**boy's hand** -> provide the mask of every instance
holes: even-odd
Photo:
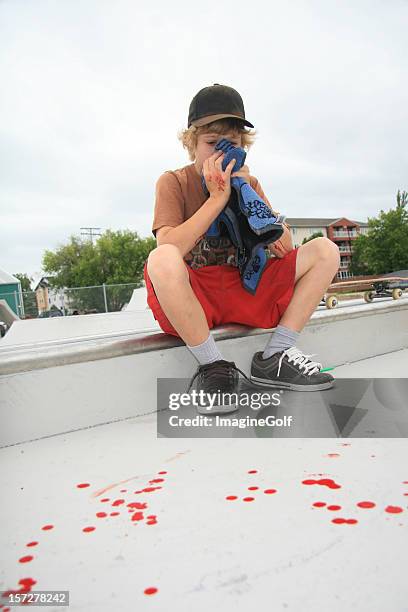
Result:
[[[222,161],[225,155],[221,151],[217,151],[203,162],[203,173],[208,191],[212,197],[217,199],[220,203],[227,204],[231,194],[231,185],[230,180],[232,169],[235,164],[236,159],[232,159],[223,172],[222,167]]]
[[[249,169],[247,165],[243,165],[240,169],[240,170],[231,174],[231,178],[236,177],[240,177],[244,179],[249,185],[250,183],[250,173]]]

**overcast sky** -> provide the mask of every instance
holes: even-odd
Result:
[[[362,221],[394,206],[397,189],[408,189],[408,2],[404,0],[289,0],[196,2],[189,1],[81,0],[0,0],[0,226],[1,238],[0,267],[10,273],[25,272],[31,275],[40,272],[44,250],[54,250],[84,226],[137,231],[141,237],[150,236],[155,184],[162,171],[191,163],[176,134],[186,126],[189,103],[198,90],[214,83],[228,84],[242,93],[247,117],[259,133],[246,159],[251,173],[258,178],[273,206],[289,217],[345,217]]]

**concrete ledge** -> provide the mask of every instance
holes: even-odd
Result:
[[[46,340],[34,340],[23,342],[19,333],[19,343],[12,344],[10,336],[7,343],[0,342],[0,375],[8,374],[98,360],[154,351],[168,350],[185,345],[180,339],[162,332],[158,325],[142,327],[143,321],[137,318],[135,313],[113,313],[106,315],[92,315],[96,317],[106,317],[98,321],[100,332],[96,333],[95,324],[91,321],[94,327],[81,336],[70,320],[71,330],[75,332],[75,336],[67,334],[59,340],[52,337],[50,333],[46,334]],[[308,338],[313,338],[313,352],[317,352],[340,364],[370,357],[408,347],[408,299],[400,301],[386,301],[356,306],[348,306],[332,310],[320,310],[315,312],[302,333],[302,343],[309,346]],[[233,324],[212,329],[212,334],[217,341],[226,340],[234,340],[268,334],[273,330],[256,328]],[[108,331],[107,324],[111,324],[113,319],[116,329]],[[54,321],[61,320],[58,318],[41,321],[41,323],[48,321],[56,328]],[[131,322],[135,327],[134,332],[129,329]],[[155,321],[150,313],[151,320]],[[74,321],[78,318],[71,317]]]

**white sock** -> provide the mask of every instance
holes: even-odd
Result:
[[[200,344],[195,346],[186,345],[187,347],[192,353],[196,358],[200,365],[211,363],[215,361],[223,358],[220,352],[217,347],[213,337],[210,332],[207,340]]]

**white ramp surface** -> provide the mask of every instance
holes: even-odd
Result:
[[[156,439],[156,416],[152,414],[5,448],[1,450],[3,499],[0,506],[1,534],[1,589],[18,589],[29,580],[36,581],[32,590],[69,590],[71,611],[130,610],[190,611],[267,609],[278,610],[360,610],[364,611],[407,610],[406,568],[408,564],[407,528],[408,477],[406,440],[361,439],[353,440],[325,439],[276,440],[272,439]]]

